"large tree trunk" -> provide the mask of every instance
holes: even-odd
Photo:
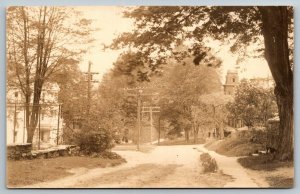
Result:
[[[33,103],[30,116],[28,115],[30,118],[29,122],[27,126],[27,143],[32,143],[35,130],[36,130],[37,125],[39,121],[38,120],[40,112],[40,99],[42,91],[42,83],[40,80],[36,80],[35,83],[35,90],[33,98]]]
[[[32,109],[30,117],[30,122],[27,129],[27,143],[32,143],[33,141],[33,139],[34,133],[38,123],[38,118],[40,113],[39,112],[39,104],[34,104],[32,108]]]
[[[288,35],[288,22],[287,7],[259,7],[262,17],[262,30],[264,38],[265,48],[265,56],[276,84],[275,89],[275,94],[277,99],[277,103],[279,111],[280,123],[277,158],[282,160],[287,159],[293,159],[294,140],[293,127],[293,72],[289,60]]]
[[[280,121],[280,125],[279,130],[280,128],[279,134],[278,151],[278,158],[282,160],[289,159],[293,159],[294,142],[293,119],[293,97],[291,96],[287,96],[280,94],[282,93],[277,93],[276,88],[275,90],[277,98],[277,103],[279,111]]]
[[[34,84],[33,101],[31,113],[27,131],[28,132],[27,139],[27,143],[32,143],[35,130],[39,121],[38,120],[40,112],[40,100],[43,86],[48,63],[48,52],[46,45],[46,32],[45,34],[46,26],[46,17],[47,13],[46,11],[47,7],[44,7],[40,9],[40,15],[38,27],[37,48],[36,52],[37,54],[36,58],[35,77]]]

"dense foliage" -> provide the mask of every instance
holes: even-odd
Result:
[[[74,143],[80,147],[80,151],[85,154],[100,153],[107,150],[111,149],[113,146],[112,140],[112,136],[109,130],[102,128],[101,128],[94,126],[84,125],[81,130],[75,134],[74,135]]]
[[[202,61],[206,61],[211,49],[205,43],[207,37],[221,41],[221,43],[228,43],[231,47],[232,52],[238,53],[240,57],[237,63],[248,57],[250,53],[256,56],[264,56],[267,62],[275,82],[275,90],[276,102],[278,107],[280,120],[280,139],[278,156],[281,158],[285,155],[292,160],[294,147],[293,144],[294,139],[293,114],[293,35],[294,28],[293,11],[293,7],[283,6],[179,6],[139,6],[125,13],[126,17],[133,18],[135,22],[135,28],[132,32],[123,34],[117,38],[112,46],[114,48],[126,47],[137,49],[141,54],[149,67],[155,67],[149,69],[154,69],[164,64],[169,56],[173,56],[180,61],[187,55],[193,55],[195,58],[194,62],[197,64]],[[175,52],[174,48],[184,43],[191,43],[187,52]],[[247,52],[247,47],[251,45],[256,45],[256,52]]]
[[[32,142],[35,129],[37,125],[41,99],[41,94],[44,89],[45,84],[50,81],[51,77],[56,73],[67,67],[76,66],[91,40],[89,35],[92,30],[90,21],[81,17],[79,13],[74,10],[63,7],[49,7],[43,6],[35,7],[13,6],[8,8],[7,13],[7,49],[8,89],[16,88],[21,91],[24,98],[26,113],[25,117],[26,122],[27,138],[28,143]]]
[[[193,132],[195,140],[196,140],[200,126],[196,121],[195,113],[195,109],[203,105],[200,100],[200,95],[208,94],[221,91],[221,84],[219,75],[216,69],[210,67],[200,66],[194,66],[192,60],[187,59],[185,65],[176,62],[168,64],[165,68],[165,74],[158,80],[164,85],[159,89],[160,97],[159,105],[163,108],[161,113],[163,118],[170,124],[171,129],[168,133],[178,135],[183,131],[185,134],[186,141],[189,141],[189,135],[191,131]]]
[[[250,81],[243,80],[237,88],[234,100],[233,102],[229,104],[228,108],[232,115],[237,118],[242,119],[243,123],[247,126],[251,127],[256,126],[266,126],[267,120],[275,116],[275,114],[278,114],[278,110],[276,104],[275,96],[273,92],[274,88],[266,88]]]

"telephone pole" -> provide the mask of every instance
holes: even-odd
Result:
[[[124,88],[124,90],[128,92],[126,95],[128,96],[132,96],[137,97],[137,130],[138,131],[137,138],[137,149],[139,152],[140,148],[140,143],[141,125],[141,104],[142,96],[153,96],[158,94],[156,93],[143,93],[145,89],[148,89],[144,87],[137,87],[135,88]],[[134,92],[133,93],[129,93],[129,90],[130,91]]]
[[[152,145],[151,141],[152,143],[152,139],[153,123],[153,113],[157,113],[160,112],[160,107],[156,106],[151,106],[149,107],[142,107],[142,113],[150,113],[150,142]]]
[[[57,142],[56,142],[58,146],[59,144],[59,132],[60,124],[61,110],[61,104],[59,104],[58,107],[58,115],[57,130]]]
[[[159,116],[158,125],[159,132],[158,137],[158,145],[160,145],[161,129],[161,116]]]
[[[16,131],[17,117],[17,104],[18,92],[15,92],[15,96],[14,109],[14,120],[13,135],[13,143],[17,142],[16,141]]]
[[[87,74],[87,80],[88,84],[87,91],[87,117],[89,118],[90,109],[91,103],[91,95],[92,83],[97,83],[98,81],[93,80],[93,75],[98,74],[100,73],[96,72],[91,72],[91,69],[92,63],[90,60],[88,66],[88,71],[84,73]]]

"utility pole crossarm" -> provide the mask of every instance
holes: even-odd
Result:
[[[138,102],[137,111],[137,129],[138,133],[137,142],[137,150],[140,150],[140,141],[141,125],[141,115],[144,111],[144,109],[141,105],[142,97],[145,96],[154,96],[159,94],[157,93],[143,93],[144,90],[149,88],[145,87],[136,87],[134,88],[124,88],[123,90],[128,92],[124,95],[128,96],[132,96],[137,98],[137,104]],[[150,109],[151,119],[151,126],[153,125],[152,122],[152,109]],[[153,110],[153,112],[157,112],[159,110]],[[152,133],[150,138],[152,139]],[[150,134],[152,130],[152,126],[151,129]]]
[[[130,96],[137,97],[137,95],[135,94],[126,94],[126,96]]]
[[[87,74],[87,80],[88,84],[87,93],[87,116],[89,119],[89,115],[91,104],[90,106],[91,102],[91,97],[92,83],[97,83],[98,81],[93,80],[93,75],[96,74],[100,74],[97,72],[91,72],[91,68],[92,64],[93,63],[89,62],[88,67],[88,71],[84,73]]]
[[[149,89],[149,87],[137,87],[133,88],[124,88],[124,90],[132,90],[130,91],[140,90]]]
[[[150,113],[150,143],[152,142],[152,138],[153,124],[153,113],[157,113],[160,112],[160,107],[156,106],[151,106],[149,107],[142,107],[142,113]]]
[[[153,112],[161,112],[159,111],[152,111],[154,110],[150,111],[151,110],[147,111],[143,110],[142,112],[144,113]]]
[[[157,106],[153,107],[155,106],[151,107],[142,107],[142,112],[160,112],[160,107]]]
[[[97,72],[84,72],[84,74],[100,74]]]
[[[144,94],[142,92],[141,96],[153,96],[158,95],[158,93],[150,94],[152,93]]]

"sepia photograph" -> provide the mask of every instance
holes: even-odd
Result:
[[[6,185],[8,189],[26,188],[294,188],[294,10],[292,6],[254,6],[10,6],[6,8]]]

